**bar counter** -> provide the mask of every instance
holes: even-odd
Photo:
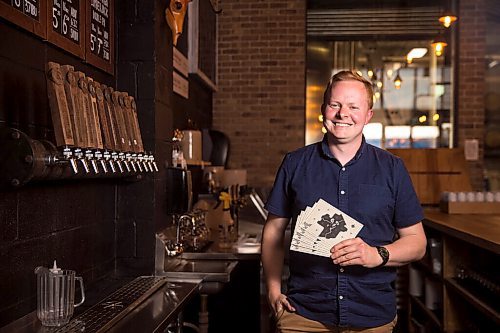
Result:
[[[424,225],[425,225],[466,242],[491,251],[500,255],[500,215],[496,214],[448,214],[440,212],[436,210],[427,210],[425,213]]]

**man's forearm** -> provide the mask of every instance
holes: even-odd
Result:
[[[389,260],[386,266],[400,266],[421,259],[425,254],[427,241],[421,223],[404,229],[400,234],[400,238],[391,244],[385,246],[390,254]]]
[[[261,256],[266,284],[269,293],[276,295],[281,293],[281,279],[283,267],[284,253],[283,243],[284,241],[284,233],[282,227],[279,223],[273,223],[273,221],[268,221],[265,226],[263,234]]]

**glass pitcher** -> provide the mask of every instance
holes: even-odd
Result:
[[[80,305],[84,302],[85,298],[83,280],[81,277],[75,277],[75,271],[59,269],[54,261],[54,267],[50,269],[43,267],[36,267],[35,272],[37,279],[37,315],[43,326],[61,326],[67,324],[71,318],[74,312],[74,308]],[[81,292],[81,301],[75,305],[75,280],[79,280]]]

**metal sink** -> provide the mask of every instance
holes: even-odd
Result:
[[[174,258],[176,259],[166,259],[164,267],[165,276],[173,278],[187,278],[202,279],[204,283],[208,281],[225,282],[230,282],[230,275],[237,263],[237,261],[206,260],[187,260]]]
[[[218,292],[223,288],[224,284],[230,282],[231,274],[238,262],[233,260],[195,260],[185,259],[178,257],[169,257],[165,256],[165,250],[164,243],[157,237],[156,247],[155,270],[155,275],[160,276],[165,276],[170,279],[176,281],[183,281],[187,282],[194,281],[201,281],[200,293],[210,294]]]

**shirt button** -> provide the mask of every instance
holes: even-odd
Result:
[[[342,300],[343,298],[342,294],[341,296],[340,294],[339,299]]]
[[[340,192],[342,195],[346,193],[344,192],[346,191],[342,190]]]
[[[342,167],[342,171],[345,171],[346,170],[345,167]]]
[[[340,268],[340,272],[343,273],[344,271],[344,269],[342,268]]]

